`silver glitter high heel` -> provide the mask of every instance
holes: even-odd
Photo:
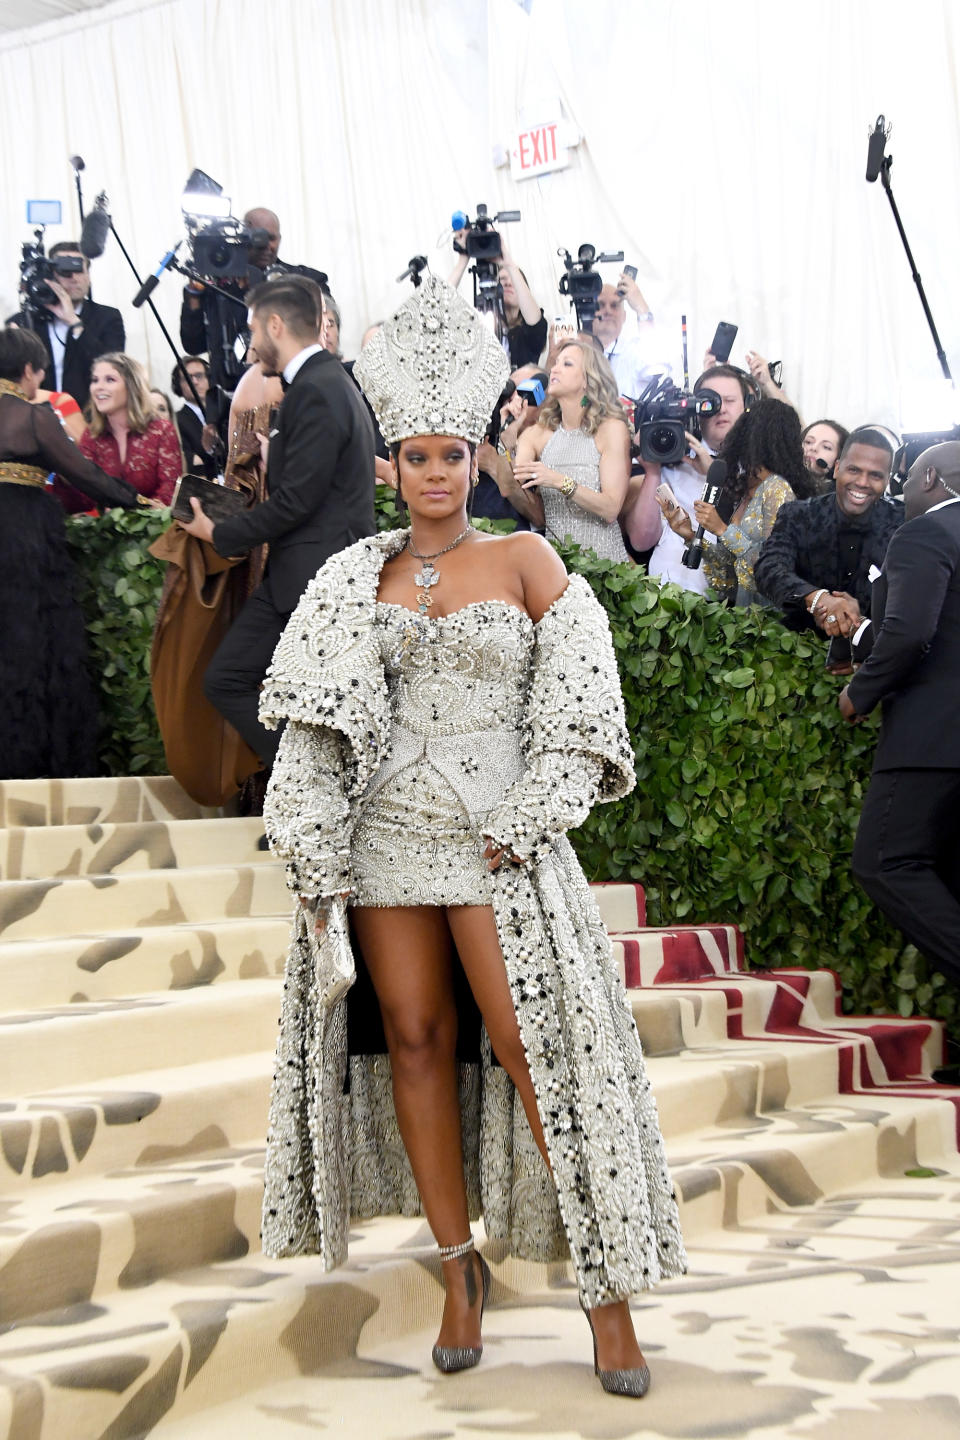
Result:
[[[458,1372],[476,1366],[482,1356],[483,1346],[467,1347],[454,1347],[435,1344],[432,1350],[432,1358],[435,1365],[441,1372],[446,1374]],[[458,1259],[474,1250],[474,1242],[472,1236],[470,1240],[459,1245],[439,1248],[441,1261]],[[491,1274],[483,1256],[477,1253],[482,1277],[482,1290],[480,1314],[481,1323],[491,1284]]]
[[[581,1301],[581,1306],[589,1324],[593,1341],[594,1369],[604,1391],[611,1394],[625,1396],[631,1398],[643,1398],[649,1390],[651,1379],[649,1368],[645,1365],[636,1368],[603,1370],[599,1368],[596,1334],[590,1313]]]

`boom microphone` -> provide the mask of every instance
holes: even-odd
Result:
[[[866,180],[871,183],[876,182],[883,164],[885,146],[889,133],[889,128],[886,123],[884,115],[880,114],[877,119],[875,127],[869,136],[866,176]]]
[[[156,269],[142,284],[132,302],[133,308],[140,308],[156,288],[162,275],[175,258],[183,241],[182,239],[164,255]]]
[[[68,164],[69,162],[77,174],[85,169],[85,163],[82,157],[78,155],[75,155],[68,157]]]
[[[707,474],[703,497],[704,503],[715,507],[726,481],[728,471],[726,462],[721,459],[714,459]],[[705,527],[700,523],[692,540],[687,543],[682,555],[682,563],[686,568],[697,569],[702,562]]]
[[[107,197],[104,191],[97,196],[94,207],[84,220],[81,233],[80,248],[83,255],[89,260],[99,258],[104,252],[111,225],[111,218],[107,210]]]

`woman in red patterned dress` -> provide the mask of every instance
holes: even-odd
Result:
[[[93,366],[90,388],[90,417],[87,431],[81,441],[82,451],[108,474],[124,480],[157,505],[169,505],[182,468],[182,458],[177,430],[173,424],[156,413],[145,377],[137,362],[125,354],[113,352],[100,356]]]

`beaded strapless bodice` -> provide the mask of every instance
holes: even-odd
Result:
[[[431,737],[462,735],[487,729],[519,729],[534,640],[533,620],[515,606],[498,600],[473,603],[451,614],[423,621],[415,613],[400,605],[378,602],[376,616],[394,721],[412,732]]]
[[[560,540],[567,536],[582,546],[592,548],[599,557],[625,562],[629,559],[617,520],[608,521],[587,511],[556,489],[543,486],[537,488],[543,503],[548,533]],[[544,446],[540,459],[549,467],[571,477],[579,486],[600,493],[601,489],[599,470],[600,456],[593,438],[583,431],[558,428]]]

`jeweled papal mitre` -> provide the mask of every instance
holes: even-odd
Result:
[[[489,427],[493,410],[509,373],[509,362],[502,347],[476,311],[442,280],[428,272],[421,285],[378,330],[355,361],[354,374],[375,413],[387,445],[421,434],[450,434],[479,444]]]

